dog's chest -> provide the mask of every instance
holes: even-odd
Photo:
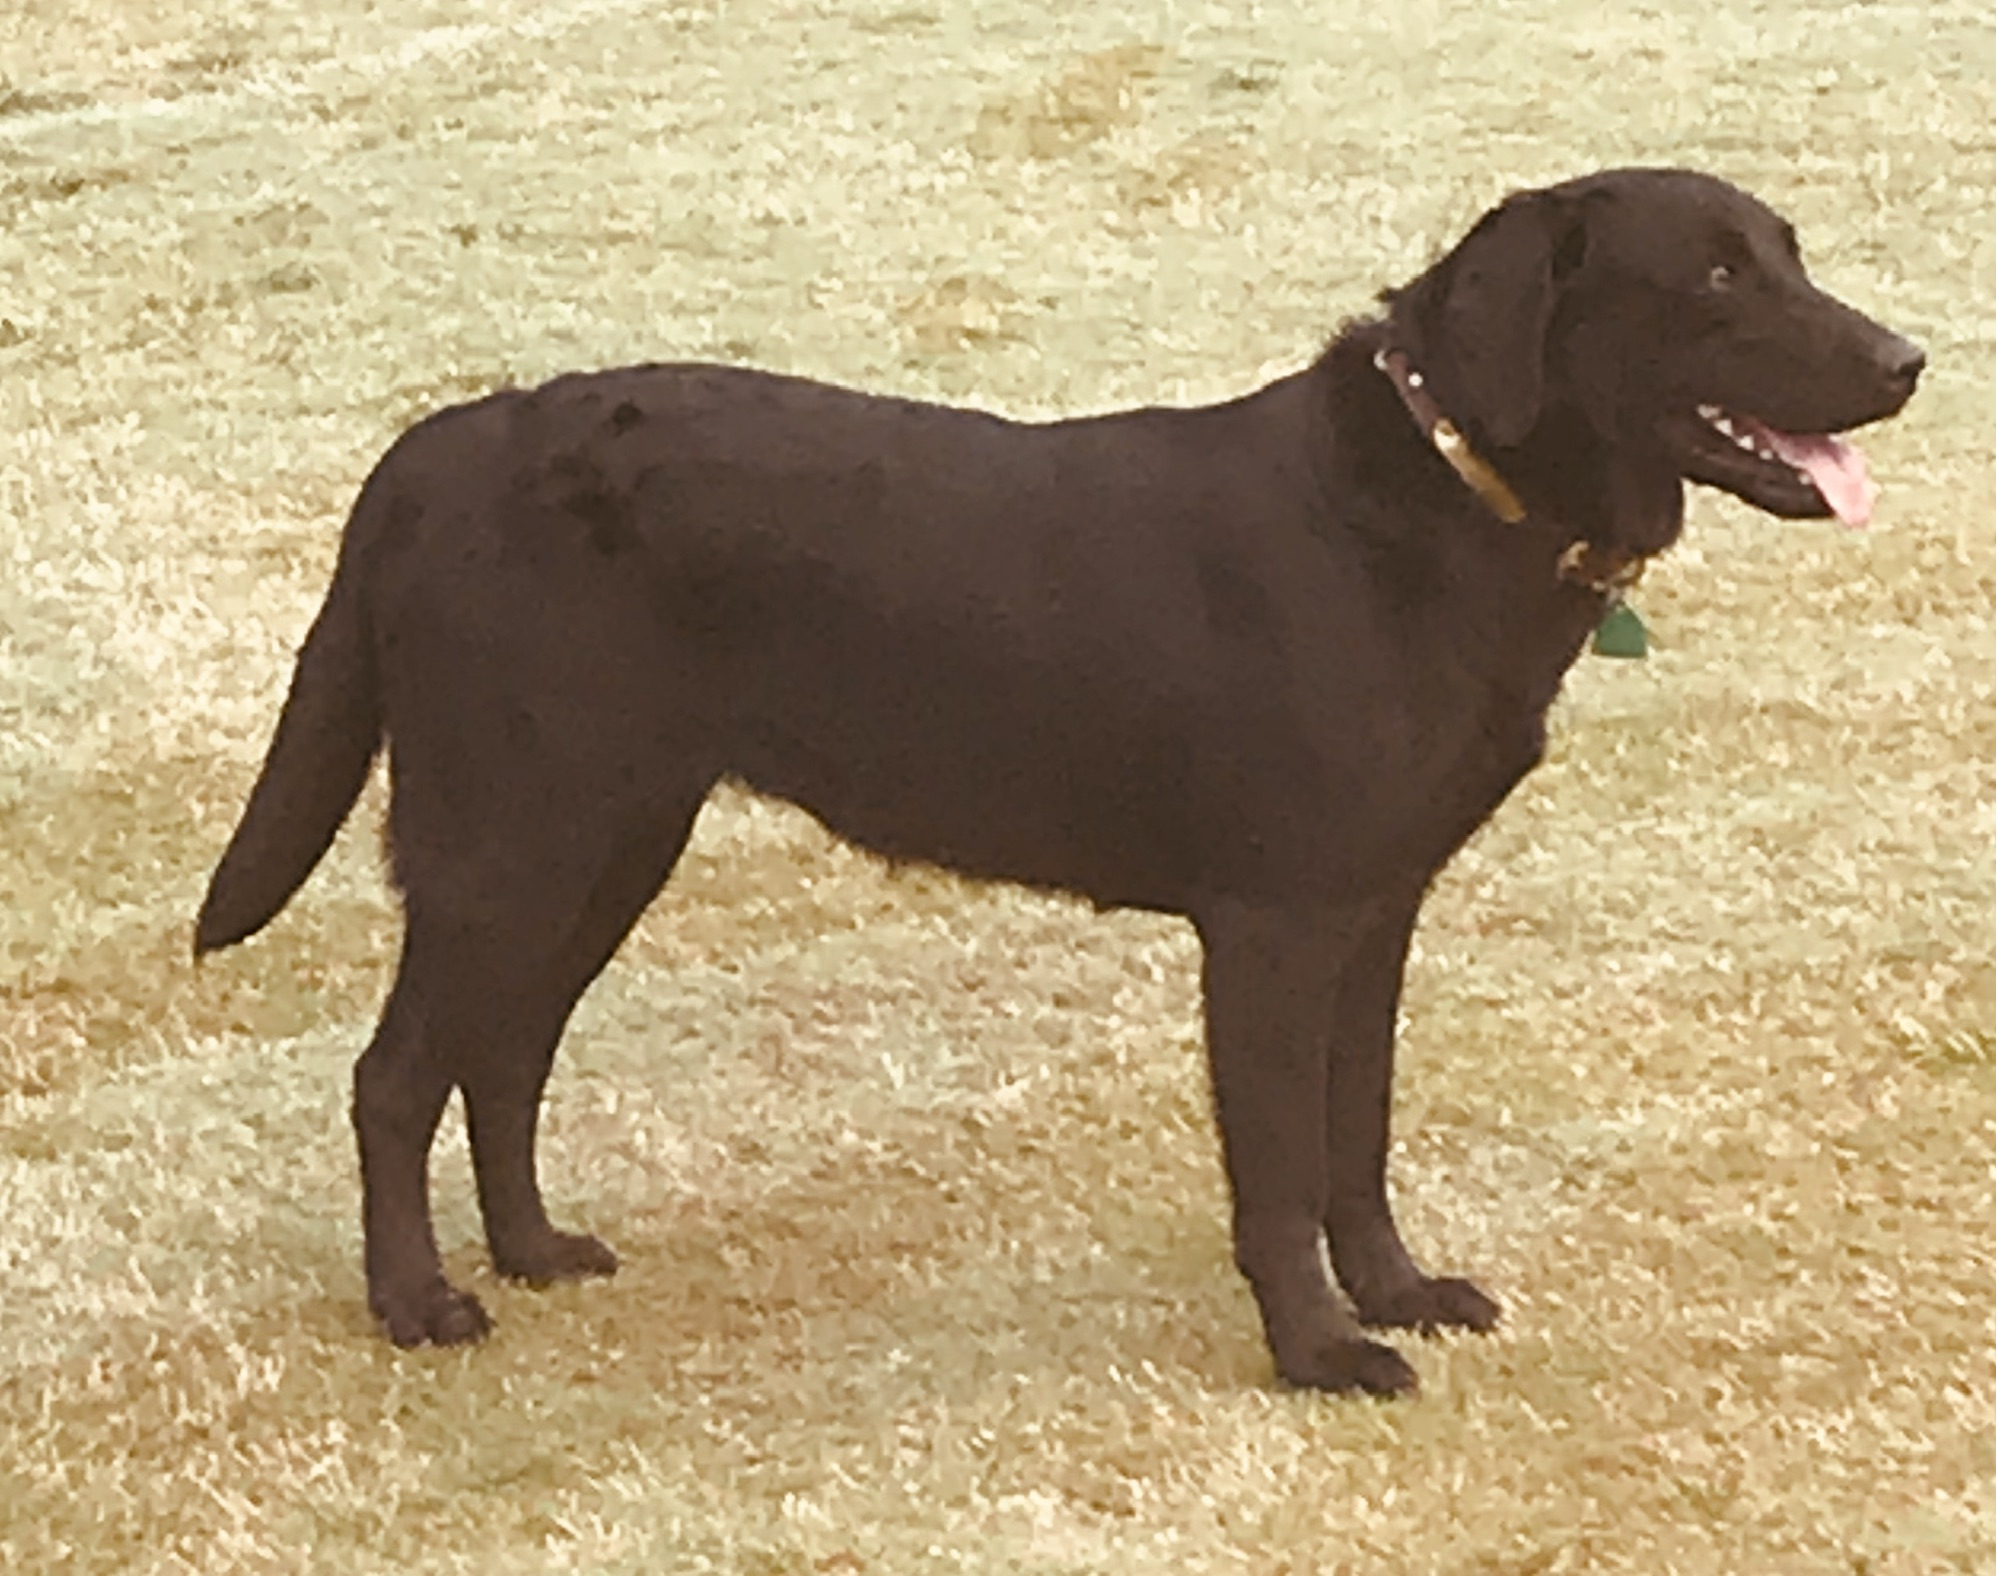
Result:
[[[1495,621],[1430,629],[1401,623],[1390,641],[1362,632],[1347,651],[1321,650],[1303,668],[1311,687],[1296,715],[1322,772],[1315,803],[1322,823],[1307,836],[1310,845],[1353,866],[1336,874],[1361,881],[1438,869],[1496,809],[1546,753],[1548,712],[1582,639],[1548,620],[1529,625]],[[1357,651],[1376,654],[1368,663],[1355,660]]]

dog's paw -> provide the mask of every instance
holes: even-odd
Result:
[[[1321,1345],[1298,1362],[1278,1365],[1282,1380],[1291,1387],[1333,1393],[1361,1393],[1379,1397],[1410,1396],[1418,1391],[1419,1381],[1415,1370],[1392,1347],[1366,1340],[1336,1340]]]
[[[614,1276],[619,1265],[615,1252],[598,1238],[587,1234],[551,1232],[528,1249],[494,1250],[494,1267],[502,1276],[540,1287],[564,1280]]]
[[[1462,1329],[1482,1333],[1494,1329],[1502,1315],[1498,1304],[1466,1278],[1424,1276],[1393,1291],[1356,1299],[1359,1322],[1371,1327],[1404,1328],[1428,1335],[1444,1329]]]
[[[371,1300],[374,1314],[391,1341],[398,1347],[411,1348],[429,1345],[442,1347],[462,1345],[482,1340],[491,1330],[491,1320],[475,1297],[438,1278],[416,1294],[395,1297],[381,1296]]]

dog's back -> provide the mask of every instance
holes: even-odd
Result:
[[[1223,864],[1262,857],[1228,829],[1265,820],[1242,796],[1309,795],[1323,768],[1295,749],[1299,729],[1265,714],[1286,704],[1284,662],[1298,611],[1266,591],[1266,564],[1310,501],[1294,444],[1275,452],[1265,420],[1224,406],[1032,425],[744,370],[667,366],[563,379],[527,395],[501,395],[413,433],[382,463],[371,549],[375,640],[387,659],[385,725],[410,786],[458,774],[496,739],[516,750],[525,727],[587,768],[654,782],[731,776],[808,808],[837,831],[884,854],[1081,892],[1103,903],[1177,908]],[[1291,583],[1320,633],[1338,617],[1334,593],[1307,598]]]

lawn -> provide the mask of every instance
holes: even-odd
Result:
[[[1996,29],[1983,0],[1581,6],[1572,0],[1059,7],[970,0],[8,0],[0,29],[0,1558],[5,1571],[948,1572],[1934,1572],[1996,1568],[1996,960]],[[1437,887],[1409,975],[1393,1173],[1404,1227],[1434,1268],[1476,1274],[1508,1307],[1498,1335],[1403,1341],[1425,1390],[1391,1406],[1281,1393],[1230,1255],[1187,926],[884,865],[834,844],[797,812],[734,795],[711,804],[678,876],[577,1013],[548,1100],[544,1170],[559,1218],[604,1233],[624,1258],[615,1281],[538,1293],[492,1281],[455,1111],[434,1169],[446,1260],[500,1321],[480,1350],[397,1353],[365,1309],[347,1079],[391,967],[398,920],[379,857],[377,787],[305,892],[263,938],[194,968],[191,916],[251,780],[357,484],[393,433],[438,404],[564,369],[651,359],[720,358],[1032,415],[1224,397],[1295,365],[1508,190],[1618,162],[1692,163],[1746,184],[1794,218],[1818,279],[1926,345],[1932,367],[1908,412],[1865,444],[1886,492],[1872,531],[1772,521],[1710,493],[1637,596],[1655,643],[1646,662],[1583,661],[1556,715],[1552,754]]]

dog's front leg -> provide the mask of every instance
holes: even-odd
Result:
[[[1279,1374],[1289,1384],[1312,1389],[1397,1394],[1417,1388],[1415,1372],[1392,1348],[1367,1340],[1329,1282],[1322,1243],[1329,1182],[1323,1114],[1328,1093],[1329,1022],[1348,957],[1366,933],[1366,914],[1221,905],[1199,918],[1208,1045],[1225,1159],[1233,1193],[1235,1260],[1253,1289]]]
[[[1334,1268],[1362,1323],[1430,1331],[1451,1326],[1486,1332],[1498,1323],[1499,1306],[1469,1280],[1426,1275],[1407,1252],[1392,1215],[1386,1184],[1396,1030],[1405,961],[1426,885],[1412,884],[1381,902],[1346,957],[1332,1018],[1325,1112],[1328,1184],[1324,1219]]]

